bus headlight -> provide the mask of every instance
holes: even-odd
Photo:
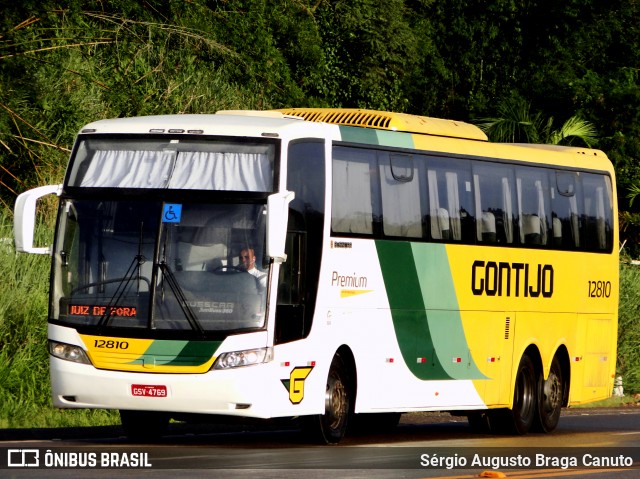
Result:
[[[91,364],[91,363],[85,352],[81,347],[55,341],[49,340],[48,344],[49,348],[49,353],[54,357],[73,362],[84,364]]]
[[[255,349],[231,352],[221,354],[216,360],[213,366],[213,369],[227,369],[239,367],[249,366],[271,361],[273,358],[273,348],[259,348]]]

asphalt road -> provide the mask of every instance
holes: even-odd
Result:
[[[0,477],[44,477],[48,478],[89,477],[186,477],[307,479],[333,477],[352,479],[403,478],[411,479],[444,477],[451,478],[494,477],[537,478],[542,477],[624,479],[640,477],[640,408],[609,409],[580,409],[564,411],[558,429],[552,434],[531,434],[520,437],[477,434],[471,432],[465,419],[444,414],[405,414],[398,428],[388,433],[348,437],[338,446],[311,446],[305,443],[294,424],[282,423],[192,426],[173,424],[168,436],[155,444],[132,444],[126,441],[119,427],[42,430],[0,430]],[[20,461],[33,462],[36,451],[41,468],[20,467]],[[605,466],[616,463],[622,467],[613,469]],[[7,467],[10,458],[16,467]]]

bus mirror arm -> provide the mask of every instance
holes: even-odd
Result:
[[[267,256],[272,259],[274,263],[282,263],[286,261],[285,247],[288,215],[289,203],[295,198],[295,192],[286,190],[269,196],[267,202],[266,250]]]
[[[60,195],[62,189],[62,185],[47,185],[26,191],[17,197],[14,209],[14,218],[15,226],[14,230],[16,251],[21,252],[39,254],[50,254],[51,251],[49,247],[33,247],[35,225],[37,200],[50,194]]]

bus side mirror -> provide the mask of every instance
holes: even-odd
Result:
[[[21,252],[39,254],[50,254],[51,251],[49,247],[33,247],[36,215],[36,208],[37,200],[49,194],[54,194],[59,195],[61,191],[62,185],[48,185],[29,190],[21,194],[17,197],[14,209],[14,232],[16,251]]]
[[[289,191],[283,191],[269,196],[267,200],[267,215],[266,238],[266,250],[267,256],[271,258],[277,263],[281,263],[286,261],[285,246],[289,204],[294,198],[296,193]]]

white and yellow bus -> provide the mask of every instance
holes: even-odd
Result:
[[[322,442],[338,443],[350,424],[390,424],[406,411],[447,411],[468,416],[472,427],[523,434],[531,429],[550,433],[557,427],[562,407],[607,398],[612,390],[616,359],[618,287],[617,210],[613,167],[602,151],[573,147],[490,143],[477,127],[460,122],[366,110],[289,109],[278,111],[224,111],[211,115],[176,115],[96,121],[81,129],[62,185],[40,187],[22,194],[16,202],[15,225],[17,250],[52,255],[48,332],[53,403],[56,407],[118,409],[127,435],[138,438],[162,434],[169,420],[197,414],[263,418],[296,417]],[[51,249],[32,244],[37,198],[53,193],[60,197],[55,241]]]

